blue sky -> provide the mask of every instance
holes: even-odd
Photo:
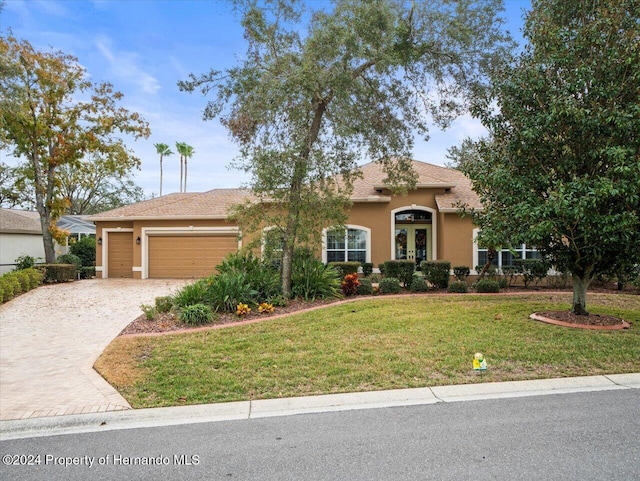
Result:
[[[111,83],[124,94],[123,106],[142,115],[149,124],[152,132],[150,138],[126,143],[142,161],[141,170],[134,173],[134,181],[144,189],[146,195],[157,195],[159,190],[159,162],[153,143],[163,142],[173,146],[177,140],[195,147],[195,154],[189,162],[188,191],[203,191],[215,188],[241,186],[246,180],[244,173],[228,169],[227,165],[237,155],[237,149],[217,120],[204,122],[200,116],[207,100],[198,93],[189,94],[180,92],[176,84],[190,73],[201,74],[212,68],[221,69],[233,66],[246,50],[238,18],[234,15],[228,2],[219,0],[6,0],[6,4],[0,15],[0,32],[3,36],[10,28],[16,37],[28,40],[36,49],[45,50],[51,47],[76,57],[94,81]],[[448,148],[459,143],[466,136],[477,137],[484,131],[478,122],[468,117],[461,117],[444,133],[433,128],[428,143],[417,139],[414,154],[415,159],[442,165]],[[530,7],[530,0],[505,0],[507,27],[518,38],[522,22],[522,12]],[[163,194],[179,191],[179,157],[175,155],[164,160]],[[5,152],[0,152],[0,160],[10,164],[16,162]]]

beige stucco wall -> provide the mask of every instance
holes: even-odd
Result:
[[[348,226],[359,226],[370,230],[371,261],[376,267],[381,263],[393,258],[392,245],[393,234],[392,229],[393,213],[400,210],[411,209],[426,210],[432,213],[432,225],[430,231],[431,258],[450,261],[452,266],[465,265],[473,269],[473,226],[470,218],[461,218],[455,213],[438,213],[435,195],[444,193],[444,189],[434,189],[430,188],[413,191],[403,196],[392,196],[388,193],[382,193],[391,200],[380,202],[355,202],[350,210],[347,222]],[[143,253],[143,242],[139,245],[134,242],[140,236],[142,240],[150,229],[195,229],[214,228],[219,229],[236,228],[236,225],[224,220],[198,219],[169,219],[165,220],[143,220],[112,222],[96,222],[96,238],[104,237],[107,233],[104,229],[131,229],[133,236],[133,256],[134,278],[142,277]],[[105,249],[98,245],[96,258],[97,274],[101,278],[101,268]],[[247,245],[249,238],[240,244]],[[258,247],[255,254],[260,254]],[[436,242],[431,241],[435,236]]]

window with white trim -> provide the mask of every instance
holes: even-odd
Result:
[[[527,247],[526,244],[521,244],[520,246],[509,249],[498,250],[495,258],[493,259],[492,264],[496,267],[500,268],[513,266],[516,259],[541,259],[541,254],[537,250]],[[488,257],[488,249],[485,249],[478,247],[477,251],[478,255],[478,266],[483,266],[486,264]]]
[[[354,228],[348,228],[343,230],[328,230],[326,234],[326,246],[327,262],[342,262],[346,261],[367,262],[367,255],[368,233],[366,230]]]

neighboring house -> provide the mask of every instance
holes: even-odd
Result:
[[[17,258],[24,255],[32,256],[37,262],[43,262],[45,258],[39,212],[13,209],[6,209],[0,208],[0,275],[13,270]],[[85,236],[95,236],[95,225],[91,222],[86,220],[86,216],[63,216],[57,221],[57,226],[70,232],[65,246],[54,243],[56,256],[67,253],[71,239],[79,239]]]
[[[385,176],[379,164],[371,163],[361,167],[363,176],[355,182],[346,230],[340,233],[327,229],[323,232],[322,260],[326,262],[349,260],[378,264],[391,259],[432,260],[448,260],[453,266],[464,265],[473,269],[477,263],[478,253],[474,243],[474,228],[470,217],[461,218],[458,214],[458,203],[465,203],[472,207],[480,208],[479,200],[472,190],[469,180],[459,171],[414,160],[413,166],[419,176],[416,188],[404,196],[393,195],[383,183]],[[119,208],[89,217],[96,225],[97,248],[96,269],[98,277],[169,278],[197,278],[209,275],[228,253],[237,251],[241,246],[238,226],[226,218],[229,207],[250,197],[250,192],[242,189],[217,189],[206,192],[171,194]]]
[[[27,255],[41,260],[44,259],[44,251],[41,227],[39,213],[32,211],[25,211],[13,209],[0,209],[0,274],[3,274],[14,269],[16,259],[21,256]]]
[[[57,255],[69,253],[69,246],[84,237],[95,237],[96,228],[94,223],[87,220],[87,215],[68,215],[60,217],[56,226],[70,233],[67,237],[65,245],[61,246],[56,245],[56,253]]]

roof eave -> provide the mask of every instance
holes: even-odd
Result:
[[[109,222],[128,221],[151,220],[188,220],[192,219],[207,220],[224,220],[228,219],[228,215],[163,215],[161,216],[130,216],[108,217],[91,217],[88,219],[94,222]]]

